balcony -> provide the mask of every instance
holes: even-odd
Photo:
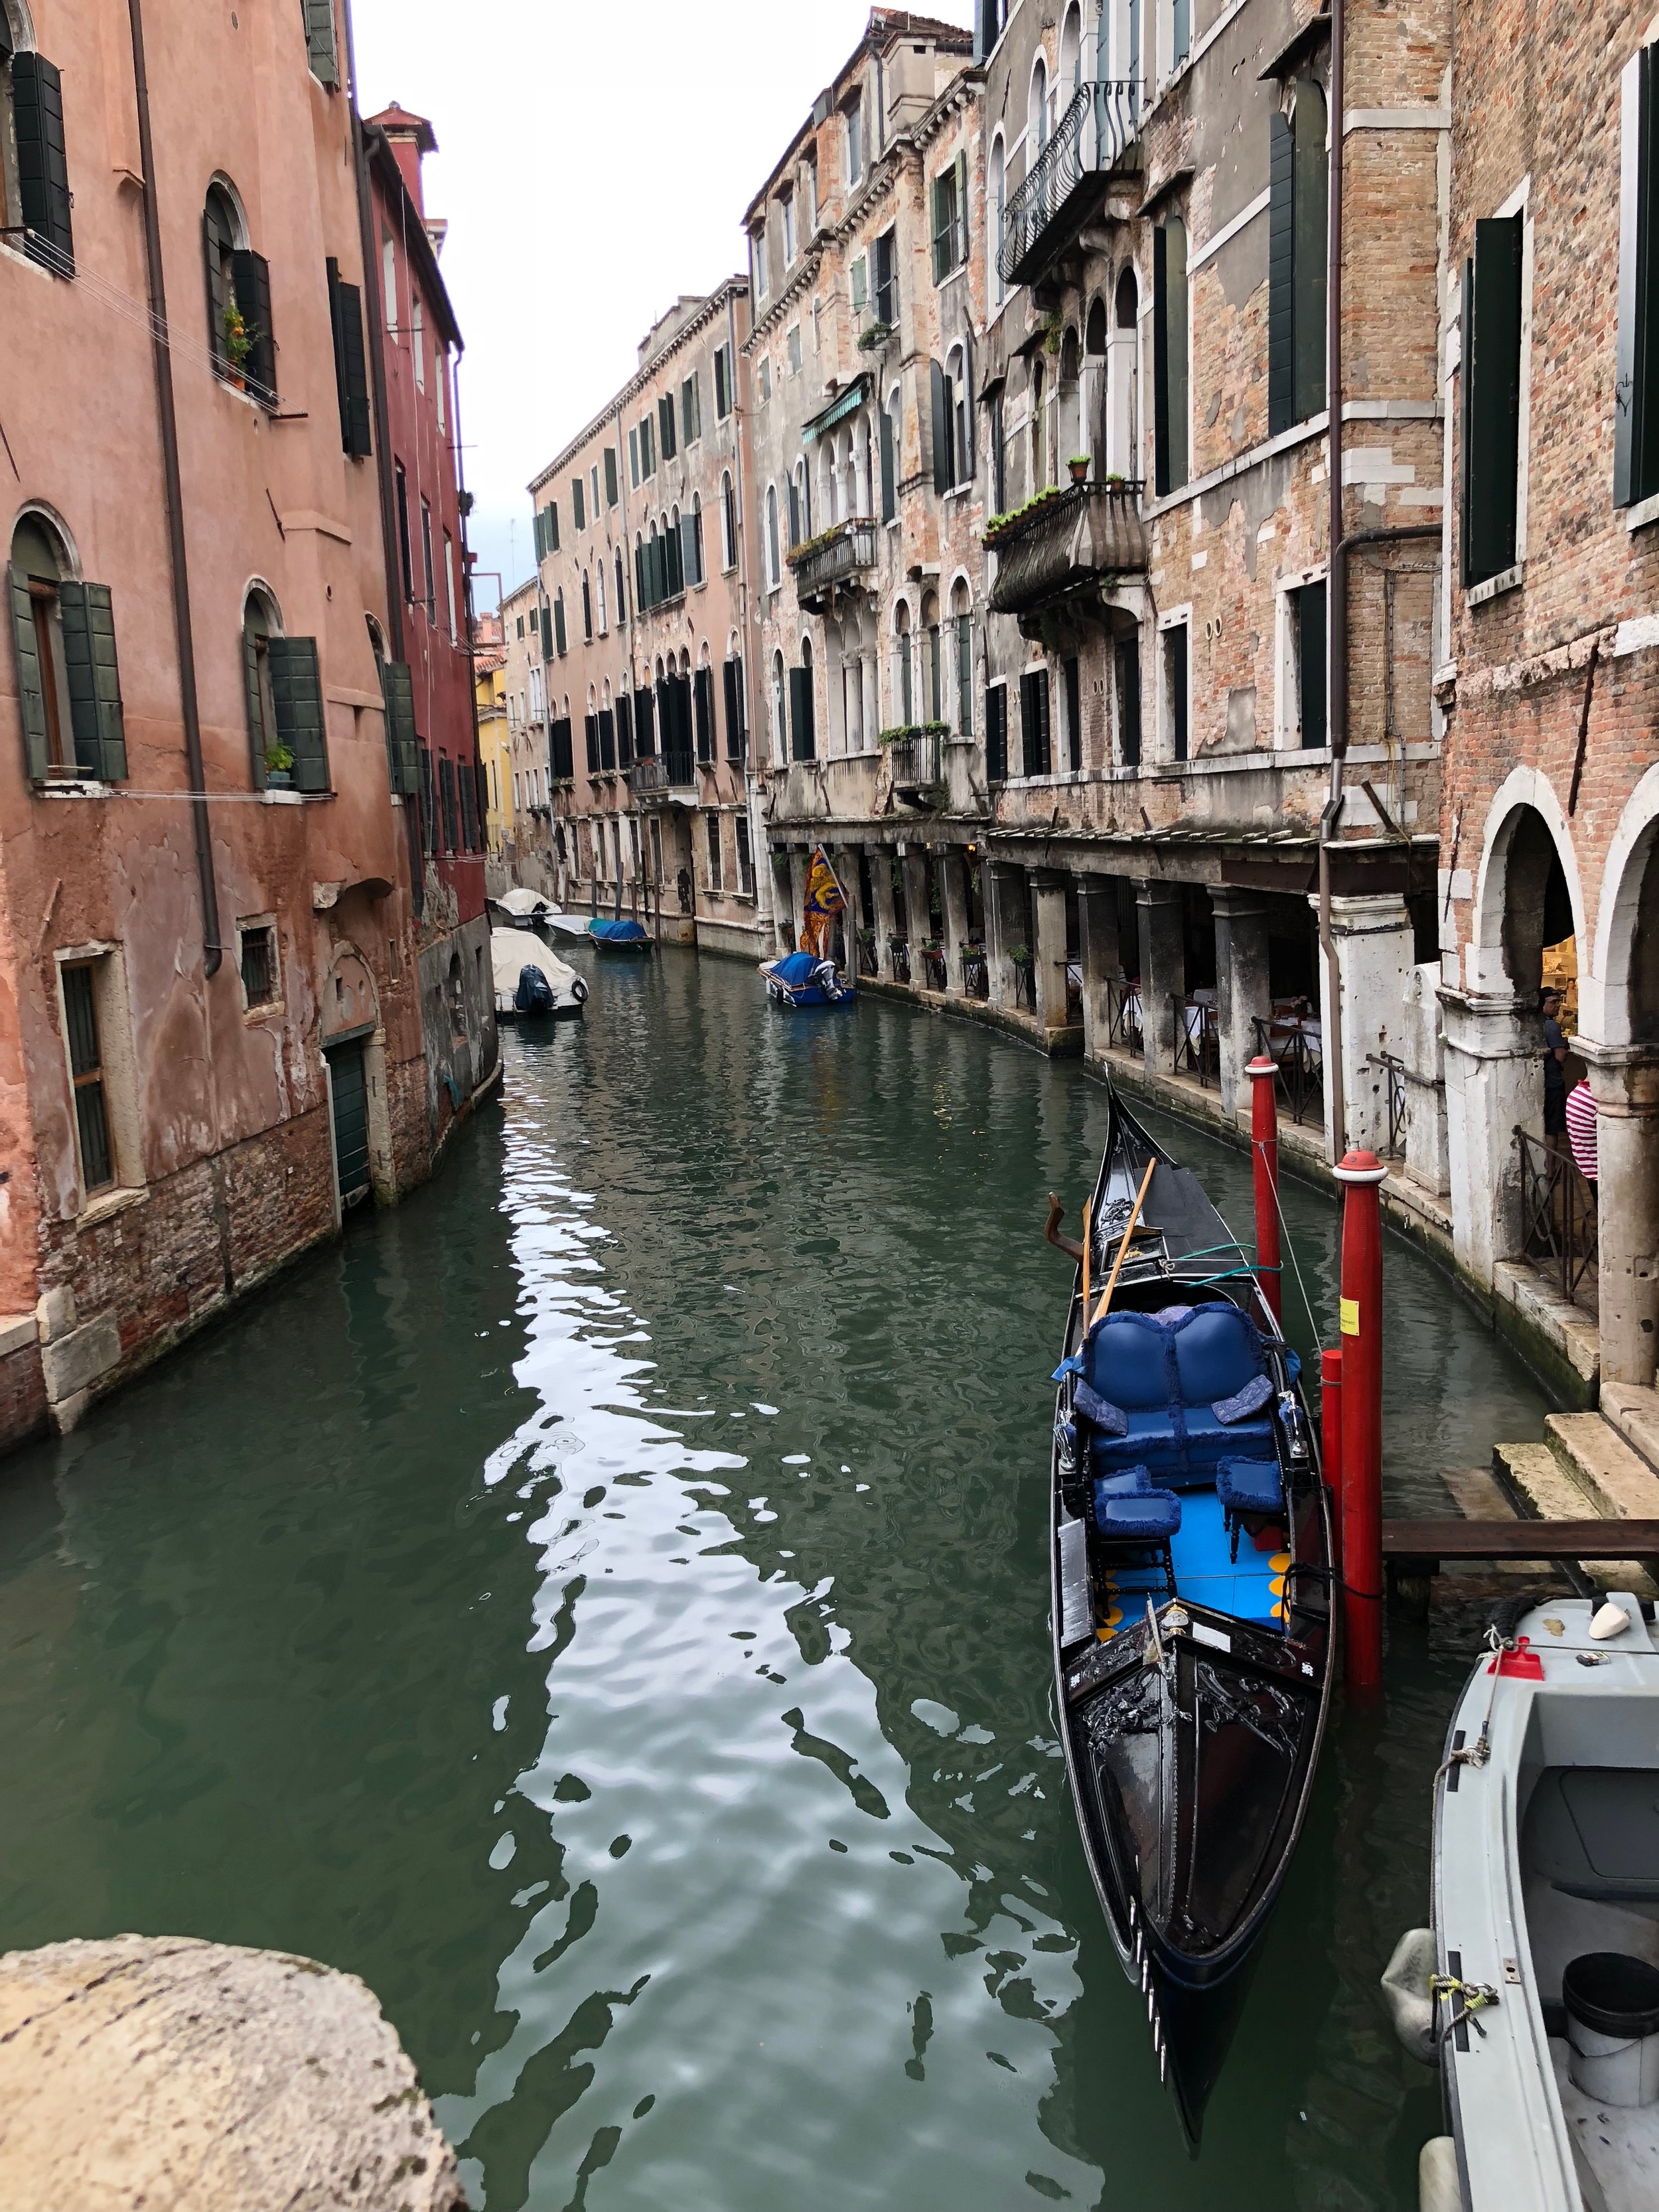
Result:
[[[626,772],[632,797],[643,804],[661,803],[695,805],[696,797],[696,768],[690,750],[674,747],[665,754],[637,762]]]
[[[1142,98],[1139,82],[1088,83],[1080,88],[1021,185],[1009,198],[1004,215],[998,261],[1002,279],[1009,285],[1036,283],[1051,269],[1057,257],[1071,246],[1103,204],[1110,176],[1134,168]]]
[[[1038,501],[1033,507],[987,533],[986,542],[997,554],[997,574],[990,604],[995,611],[1023,617],[1033,615],[1078,593],[1091,593],[1115,577],[1146,572],[1149,555],[1148,535],[1139,509],[1144,486],[1133,479],[1077,483]]]
[[[872,518],[852,518],[833,526],[830,531],[795,549],[788,556],[802,610],[819,613],[831,604],[837,587],[854,585],[877,564],[878,525]]]
[[[937,804],[939,790],[945,780],[941,765],[943,728],[915,727],[905,737],[890,742],[893,793],[902,803],[920,806]]]

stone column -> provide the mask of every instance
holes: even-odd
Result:
[[[1404,899],[1397,894],[1332,897],[1331,908],[1341,994],[1342,1071],[1346,1110],[1347,1147],[1384,1152],[1388,1137],[1388,1070],[1366,1063],[1384,1050],[1402,1058],[1408,1042],[1407,985],[1414,960],[1414,932]],[[1334,1130],[1334,1071],[1328,964],[1321,957],[1328,1154],[1334,1159],[1338,1134]]]
[[[1081,961],[1083,981],[1083,1013],[1085,1058],[1097,1060],[1106,1051],[1110,1018],[1109,986],[1119,980],[1121,966],[1116,879],[1095,876],[1079,876],[1077,879],[1081,921]]]
[[[1444,1042],[1449,1175],[1452,1198],[1455,1256],[1480,1285],[1490,1286],[1495,1261],[1511,1256],[1520,1239],[1520,1174],[1513,1131],[1518,1126],[1541,1130],[1541,1032],[1531,1009],[1513,995],[1462,994],[1443,988],[1439,994]]]
[[[866,750],[877,750],[880,724],[876,661],[873,655],[865,654],[859,662],[862,690],[863,711],[862,714],[863,745]]]
[[[964,856],[957,847],[948,848],[939,860],[943,923],[942,940],[945,951],[948,990],[952,995],[963,996],[962,952],[968,940],[968,899]]]
[[[1013,946],[1024,942],[1026,932],[1024,912],[1026,889],[1024,872],[1015,866],[987,860],[985,866],[986,930],[990,1005],[1006,1012],[1015,1006],[1014,973],[1008,955]]]
[[[1170,1004],[1171,994],[1185,996],[1185,969],[1182,894],[1180,884],[1140,878],[1136,884],[1139,923],[1142,1028],[1145,1066],[1149,1077],[1174,1073],[1174,1018]]]
[[[1067,1027],[1067,1002],[1065,973],[1066,950],[1066,898],[1069,878],[1049,870],[1035,872],[1031,881],[1036,894],[1036,943],[1032,948],[1036,960],[1036,1012],[1046,1031]]]
[[[1259,894],[1224,887],[1212,894],[1215,928],[1219,1078],[1223,1109],[1228,1118],[1249,1121],[1251,1114],[1250,1084],[1243,1071],[1257,1050],[1254,1019],[1271,1013],[1267,909]]]
[[[787,854],[790,891],[787,919],[792,930],[795,949],[802,949],[800,933],[803,920],[808,855],[805,848],[792,847]]]
[[[904,852],[902,861],[908,926],[911,981],[914,988],[923,988],[927,984],[926,964],[920,949],[931,933],[926,854],[912,846]]]
[[[1401,1052],[1411,1073],[1407,1085],[1407,1168],[1413,1178],[1435,1194],[1443,1195],[1449,1188],[1447,1154],[1447,1119],[1443,1051],[1440,1040],[1439,961],[1415,965],[1407,982],[1405,1039]]]
[[[1585,1060],[1597,1109],[1597,1230],[1599,1243],[1599,1330],[1601,1383],[1653,1387],[1659,1362],[1659,1057],[1651,1048],[1608,1048],[1575,1036],[1572,1048]]]
[[[878,975],[882,981],[891,981],[890,949],[896,930],[891,871],[891,850],[886,846],[876,846],[870,848]]]

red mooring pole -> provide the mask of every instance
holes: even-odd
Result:
[[[1343,1556],[1341,1415],[1342,1355],[1340,1348],[1321,1351],[1322,1404],[1321,1407],[1323,1478],[1329,1495],[1333,1538],[1333,1565],[1339,1577],[1341,1574]]]
[[[1269,1059],[1260,1055],[1249,1063],[1245,1072],[1252,1084],[1252,1130],[1256,1250],[1261,1291],[1276,1320],[1282,1322],[1280,1215],[1279,1203],[1279,1149],[1275,1066]]]
[[[1341,1378],[1340,1414],[1345,1636],[1347,1684],[1357,1692],[1374,1691],[1381,1685],[1382,1610],[1382,1337],[1380,1185],[1388,1172],[1374,1153],[1351,1151],[1334,1170],[1344,1188],[1340,1289]]]

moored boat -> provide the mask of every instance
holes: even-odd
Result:
[[[1298,1385],[1299,1367],[1248,1260],[1203,1190],[1135,1121],[1113,1092],[1106,1153],[1089,1211],[1085,1250],[1069,1310],[1052,1458],[1052,1632],[1063,1742],[1082,1840],[1115,1948],[1145,2003],[1161,2071],[1194,2144],[1229,2045],[1258,1946],[1304,1824],[1328,1708],[1332,1674],[1330,1516],[1313,1432]]]
[[[857,994],[851,979],[842,975],[833,961],[803,951],[759,965],[768,998],[776,1003],[795,1008],[851,1006]]]
[[[588,922],[587,933],[599,949],[609,953],[635,956],[648,954],[653,947],[652,939],[641,924],[631,919],[612,919],[597,918]]]
[[[582,1014],[588,994],[586,981],[529,931],[495,928],[490,934],[492,978],[497,1020],[542,1016],[556,1018],[576,1018]]]

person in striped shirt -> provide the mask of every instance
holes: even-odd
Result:
[[[1581,1079],[1567,1097],[1565,1106],[1566,1129],[1575,1160],[1582,1176],[1594,1188],[1598,1182],[1597,1109],[1588,1079]]]

